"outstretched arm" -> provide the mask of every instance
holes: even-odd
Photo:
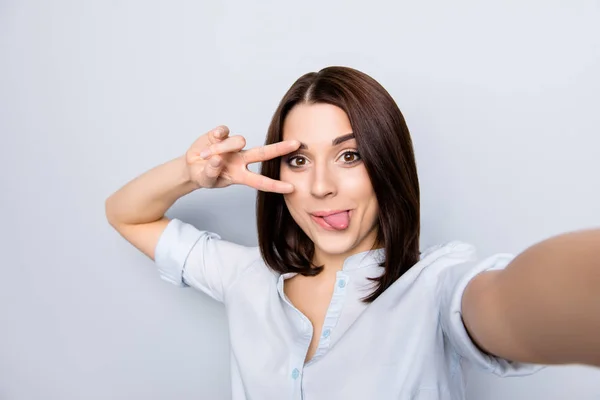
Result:
[[[552,237],[530,247],[513,259],[505,269],[498,271],[486,271],[473,278],[465,290],[462,300],[463,321],[473,341],[485,352],[510,360],[542,364],[565,364],[570,363],[600,366],[600,229],[571,232]]]

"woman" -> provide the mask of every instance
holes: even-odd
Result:
[[[331,67],[300,77],[286,93],[272,119],[264,147],[246,150],[243,136],[230,136],[227,127],[218,127],[198,139],[185,155],[155,168],[128,183],[106,201],[107,217],[116,231],[156,262],[162,278],[183,287],[192,286],[225,304],[230,328],[233,399],[464,399],[464,385],[460,360],[465,359],[486,370],[501,376],[532,374],[546,364],[577,363],[600,365],[600,338],[596,333],[600,323],[599,230],[560,235],[533,246],[517,257],[501,253],[477,262],[473,245],[454,240],[419,252],[419,186],[411,139],[401,112],[387,91],[367,74],[345,67]],[[257,200],[258,247],[246,247],[222,240],[217,234],[200,230],[177,219],[168,220],[164,215],[177,199],[198,188],[218,188],[241,183],[259,190]],[[260,176],[249,171],[248,163],[263,162]]]

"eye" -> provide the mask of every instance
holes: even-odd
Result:
[[[354,151],[346,151],[339,157],[347,164],[353,164],[361,160],[360,154],[358,152]]]
[[[302,156],[298,155],[291,157],[287,159],[287,164],[292,167],[302,167],[302,166],[306,165],[306,158]]]

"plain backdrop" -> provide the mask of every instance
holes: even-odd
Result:
[[[541,240],[563,232],[600,226],[600,4],[596,1],[381,1],[150,1],[0,1],[0,173],[1,179],[0,400],[58,399],[229,399],[228,333],[222,306],[192,289],[180,289],[160,279],[152,262],[117,234],[106,221],[104,203],[109,195],[144,171],[183,154],[196,138],[218,124],[227,124],[234,134],[245,135],[249,148],[262,144],[271,116],[284,93],[301,74],[335,64],[353,67],[372,75],[392,94],[405,116],[414,141],[422,194],[422,248],[452,239],[476,244],[481,259],[495,252],[519,252]],[[531,399],[600,399],[600,368],[554,365],[531,377],[504,379],[470,370],[468,389],[470,400]],[[220,190],[199,190],[177,201],[167,214],[246,245],[256,245],[255,190],[238,186]]]

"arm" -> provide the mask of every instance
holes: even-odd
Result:
[[[504,270],[483,272],[471,280],[465,291],[462,299],[463,321],[473,341],[485,352],[510,360],[542,364],[560,364],[573,363],[600,366],[600,229],[566,233],[535,244],[516,257]]]
[[[293,185],[250,172],[247,168],[248,163],[265,161],[292,152],[300,146],[300,142],[288,141],[242,151],[246,140],[240,136],[228,137],[229,129],[222,125],[202,136],[194,142],[186,154],[149,170],[125,185],[106,200],[106,213],[108,221],[122,236],[156,263],[162,279],[181,287],[191,286],[204,292],[219,302],[224,302],[227,290],[242,272],[261,256],[257,247],[248,247],[222,240],[218,234],[203,230],[177,219],[168,220],[164,215],[177,199],[199,188],[220,188],[235,184],[244,184],[256,189],[285,193],[293,190]]]
[[[156,167],[135,178],[110,196],[105,203],[106,216],[110,224],[128,241],[153,260],[155,248],[159,238],[170,220],[163,216],[177,199],[199,188],[198,184],[190,179],[189,170],[186,165],[185,156],[181,156]]]
[[[109,197],[105,203],[106,215],[109,222],[122,236],[155,262],[154,252],[159,239],[170,221],[164,215],[177,199],[199,188],[220,188],[235,184],[243,184],[259,190],[286,193],[294,190],[291,184],[271,179],[249,171],[246,167],[248,163],[261,162],[282,156],[296,150],[301,144],[297,141],[281,142],[248,150],[242,150],[247,143],[241,135],[229,137],[229,129],[225,126],[219,126],[198,138],[184,155],[156,167],[135,178]]]

